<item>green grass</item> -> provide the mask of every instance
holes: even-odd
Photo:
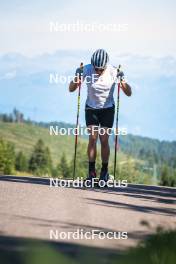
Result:
[[[74,138],[70,136],[50,136],[49,133],[49,129],[27,124],[6,123],[0,122],[0,137],[2,137],[15,145],[15,148],[16,152],[21,151],[23,151],[26,156],[29,157],[32,151],[34,146],[38,140],[39,139],[41,138],[50,149],[52,157],[54,164],[57,164],[63,152],[65,152],[66,155],[69,160],[72,158],[74,150]],[[81,139],[80,140],[81,142],[85,142],[85,140]]]
[[[50,149],[52,157],[54,164],[56,164],[64,151],[66,155],[68,160],[69,160],[73,157],[74,151],[74,137],[72,136],[63,136],[57,135],[59,136],[52,135],[52,137],[49,133],[49,129],[47,128],[43,128],[35,125],[20,123],[22,124],[12,123],[5,123],[0,121],[0,137],[2,137],[6,140],[14,144],[16,152],[21,151],[23,151],[26,156],[29,157],[36,142],[41,138]],[[82,138],[79,138],[79,142],[87,144],[87,140]],[[121,161],[125,159],[125,156],[122,152],[119,157]]]
[[[132,249],[125,255],[118,260],[120,261],[115,261],[112,263],[127,264],[172,264],[176,263],[176,252],[175,248],[176,242],[176,231],[160,231],[156,234],[151,236],[145,241],[144,241],[136,248]]]
[[[2,137],[6,140],[14,144],[16,152],[21,151],[29,158],[34,147],[38,139],[42,139],[45,143],[45,145],[49,147],[54,165],[57,165],[60,159],[63,152],[65,152],[67,159],[71,160],[74,154],[74,136],[63,136],[57,135],[59,136],[52,135],[52,137],[49,133],[49,128],[43,128],[39,126],[30,124],[20,123],[7,123],[0,121],[0,137]],[[117,160],[120,166],[128,160],[127,155],[120,151],[119,150]],[[111,148],[110,164],[113,164],[114,158],[114,148]],[[87,139],[79,137],[79,142],[87,144]],[[131,157],[130,162],[137,163],[142,162]],[[98,145],[98,151],[100,154],[100,148]]]
[[[176,242],[176,231],[162,231],[149,237],[149,238],[143,241],[136,247],[126,251],[111,250],[91,247],[87,247],[79,245],[75,246],[75,254],[70,254],[68,249],[72,246],[68,243],[66,251],[61,253],[59,246],[57,248],[57,243],[47,242],[39,240],[34,240],[18,238],[10,238],[10,239],[16,247],[9,253],[9,249],[7,250],[8,237],[7,239],[5,248],[0,250],[0,258],[3,264],[12,264],[10,263],[19,264],[61,264],[59,263],[68,264],[90,264],[88,263],[95,264],[163,264],[176,264],[176,252],[175,248]]]

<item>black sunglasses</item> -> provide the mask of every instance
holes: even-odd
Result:
[[[106,69],[102,68],[96,68],[95,66],[95,71],[97,71],[98,73],[98,71],[102,72]]]

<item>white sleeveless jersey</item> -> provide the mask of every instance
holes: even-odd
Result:
[[[83,71],[83,78],[87,85],[87,96],[86,105],[92,108],[98,109],[112,107],[114,104],[114,100],[113,96],[117,73],[117,69],[111,65],[107,65],[107,67],[100,77],[98,76],[95,71],[94,67],[90,64],[84,66]]]

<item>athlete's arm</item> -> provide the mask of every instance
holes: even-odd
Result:
[[[70,82],[69,87],[69,92],[74,92],[78,87],[78,83],[80,82],[79,77],[75,76],[73,81]]]
[[[123,91],[127,96],[131,96],[132,94],[132,90],[129,84],[123,81],[121,83],[121,87]]]
[[[70,92],[74,92],[78,87],[78,85],[80,82],[82,78],[83,74],[83,64],[82,61],[79,68],[77,68],[75,75],[74,80],[70,82],[69,86],[69,90]]]

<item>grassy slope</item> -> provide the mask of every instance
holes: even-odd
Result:
[[[66,155],[69,160],[73,157],[74,151],[74,137],[70,136],[50,136],[49,133],[49,129],[29,124],[6,123],[0,121],[0,137],[2,137],[6,140],[14,144],[16,152],[20,151],[20,150],[24,152],[27,157],[29,157],[34,146],[39,138],[41,138],[50,149],[52,156],[53,161],[55,165],[57,164],[63,152],[65,152]],[[118,156],[119,162],[123,162],[126,160],[126,156],[122,153],[118,154]],[[79,142],[86,143],[87,145],[87,140],[85,139],[79,138]],[[112,150],[111,153],[111,160],[113,163],[113,156],[114,150]]]
[[[36,125],[26,124],[8,123],[4,123],[0,121],[0,137],[2,137],[6,140],[14,144],[16,153],[19,151],[23,151],[24,154],[29,158],[34,147],[38,139],[42,139],[49,148],[51,152],[53,163],[55,166],[59,163],[62,153],[65,152],[67,159],[70,160],[73,158],[74,150],[74,136],[50,136],[48,128],[43,128]],[[130,177],[126,179],[129,181],[133,180],[133,182],[151,184],[151,178],[148,174],[141,172],[139,175],[139,171],[135,171],[129,167],[129,163],[133,167],[139,166],[139,165],[143,167],[144,161],[136,159],[132,157],[128,157],[123,153],[119,151],[118,153],[117,160],[120,168],[124,168],[125,163],[127,166],[127,170],[131,171],[129,175]],[[111,150],[110,163],[110,173],[114,174],[113,173],[114,151],[114,146]],[[87,139],[79,138],[79,142],[87,144]],[[100,148],[98,145],[98,151],[100,154]],[[138,178],[132,179],[132,175]],[[18,173],[18,175],[24,175],[23,173],[21,174]],[[82,151],[86,152],[86,148]]]
[[[12,143],[14,143],[16,152],[17,151],[21,150],[29,157],[34,146],[39,138],[43,139],[46,145],[50,148],[53,160],[55,164],[56,164],[64,151],[68,158],[69,159],[71,159],[73,152],[74,141],[73,137],[65,136],[50,136],[49,133],[49,129],[43,128],[37,126],[26,124],[4,123],[0,122],[0,136]]]

